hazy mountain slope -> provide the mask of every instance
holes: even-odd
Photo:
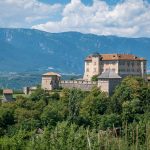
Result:
[[[50,69],[54,68],[54,70],[67,73],[83,73],[84,59],[87,55],[93,52],[108,53],[132,53],[140,56],[145,57],[150,61],[150,38],[126,38],[111,36],[100,36],[88,34],[83,34],[75,32],[57,33],[49,33],[36,30],[24,29],[0,29],[0,71],[13,71],[17,72],[30,71],[45,71],[49,68]]]

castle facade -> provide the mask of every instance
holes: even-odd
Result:
[[[126,54],[104,54],[94,53],[96,54],[89,55],[85,60],[85,67],[83,80],[91,81],[92,77],[96,75],[101,75],[101,74],[110,70],[118,75],[123,78],[130,75],[136,76],[140,76],[146,79],[146,71],[147,73],[146,65],[147,61],[143,58],[135,56],[136,55]]]

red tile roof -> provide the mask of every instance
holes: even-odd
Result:
[[[13,90],[9,89],[4,89],[3,92],[3,94],[13,94]]]
[[[61,77],[61,75],[57,73],[53,72],[49,72],[42,75],[45,76],[57,76]]]
[[[134,55],[128,54],[100,54],[99,56],[101,60],[146,60],[144,58],[138,57]],[[86,61],[91,61],[92,59],[92,55],[88,56],[85,60]]]

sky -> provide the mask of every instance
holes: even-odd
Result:
[[[28,28],[41,30],[54,33],[71,31],[75,31],[85,33],[90,33],[100,35],[113,35],[125,37],[150,37],[150,0],[0,0],[0,28]]]

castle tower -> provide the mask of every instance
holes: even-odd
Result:
[[[84,75],[83,79],[86,80],[91,80],[91,78],[95,75],[99,75],[100,71],[100,57],[99,53],[95,53],[91,55],[85,59],[85,68]]]
[[[115,89],[118,84],[119,84],[122,79],[120,76],[111,70],[108,70],[104,72],[98,77],[98,86],[101,90],[102,91],[108,93],[108,95],[111,95]]]
[[[59,84],[61,76],[62,75],[60,75],[57,73],[51,72],[49,72],[42,75],[42,86],[41,84],[42,89],[46,90],[51,91],[55,89],[58,89],[59,88]]]
[[[100,57],[99,53],[96,53],[92,55],[92,59],[93,71],[93,77],[95,75],[99,75],[100,71]]]

